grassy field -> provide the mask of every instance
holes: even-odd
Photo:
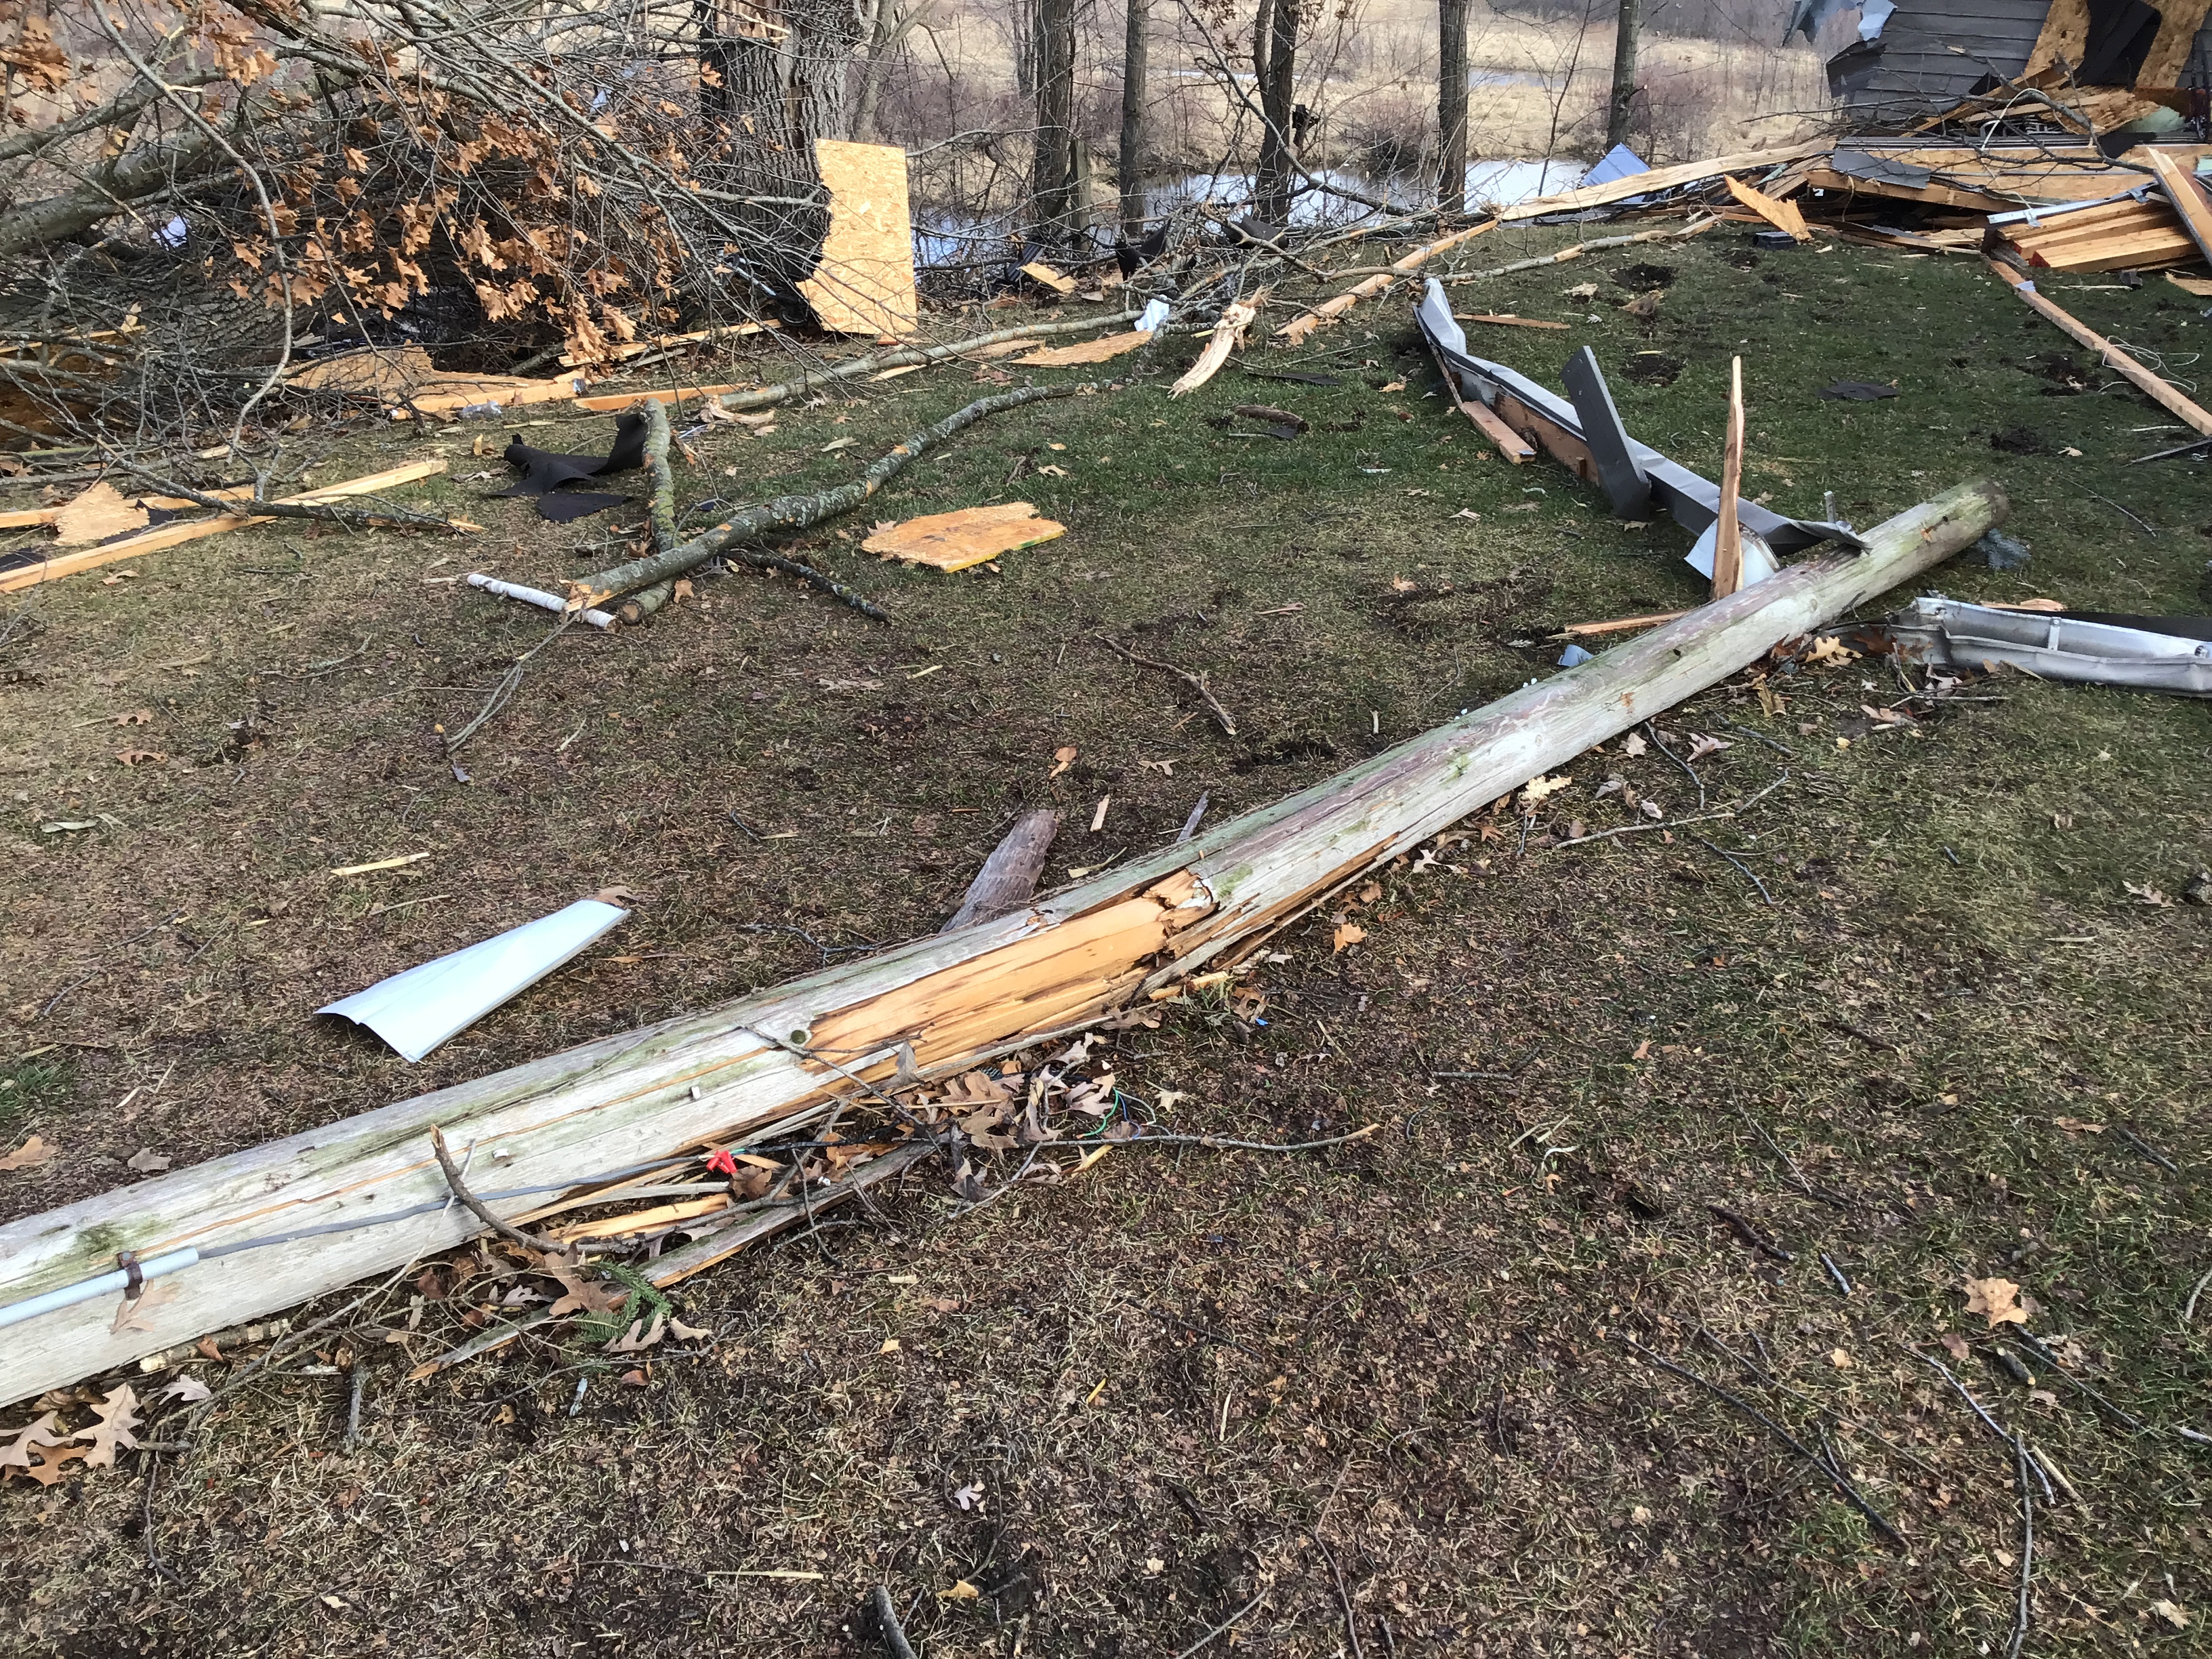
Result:
[[[1401,865],[1287,935],[1255,980],[1267,1001],[1182,1006],[1112,1040],[1118,1086],[1164,1123],[1283,1141],[1382,1126],[1359,1145],[1300,1156],[1124,1151],[960,1219],[934,1179],[720,1267],[677,1296],[693,1338],[630,1383],[578,1342],[542,1340],[412,1385],[404,1372],[458,1334],[459,1299],[404,1282],[346,1330],[224,1398],[186,1452],[0,1490],[10,1653],[881,1654],[865,1599],[883,1582],[927,1655],[1176,1655],[1243,1608],[1224,1653],[1810,1655],[2007,1652],[2023,1577],[2014,1461],[1929,1358],[2063,1474],[2034,1493],[2029,1654],[2199,1651],[2212,1594],[2204,1512],[2212,1295],[2184,1315],[2212,1259],[2206,909],[2172,902],[2212,860],[2212,712],[2197,702],[2002,678],[1909,728],[1869,720],[1901,696],[1891,671],[1864,660],[1796,678],[1772,717],[1740,679],[1658,719],[1667,750],[1723,738],[1692,777],[1659,747],[1591,751],[1534,823],[1486,815],[1431,869]],[[1171,837],[1203,790],[1212,818],[1262,804],[1553,668],[1559,623],[1696,603],[1676,529],[1626,527],[1554,466],[1507,467],[1441,401],[1403,300],[1387,298],[1290,354],[1255,349],[1196,398],[1169,402],[1165,378],[1002,416],[896,483],[869,517],[1019,497],[1068,524],[1065,538],[957,578],[875,563],[850,525],[795,544],[894,613],[880,628],[781,578],[720,576],[644,629],[562,637],[451,775],[440,746],[545,622],[447,580],[471,568],[545,583],[604,563],[617,513],[561,530],[480,492],[471,428],[362,428],[317,473],[331,478],[444,448],[457,476],[416,495],[490,526],[474,540],[252,530],[34,591],[1,627],[9,820],[0,1142],[40,1134],[60,1155],[0,1179],[0,1215],[18,1216],[131,1181],[139,1151],[196,1161],[797,975],[840,948],[933,928],[1018,807],[1066,811],[1049,878]],[[2033,562],[2002,574],[1964,556],[1927,584],[1960,597],[2202,613],[2212,497],[2199,465],[2125,463],[2179,438],[1970,262],[1751,248],[1732,228],[1454,291],[1571,331],[1486,330],[1474,345],[1553,385],[1570,349],[1595,348],[1631,429],[1691,466],[1715,471],[1730,355],[1746,360],[1753,494],[1868,525],[1970,477],[1999,478]],[[617,882],[641,895],[625,928],[417,1066],[311,1012],[337,994]],[[742,501],[839,477],[993,375],[959,367],[787,410],[767,435],[707,428],[678,496]],[[2206,323],[2178,289],[2054,281],[2059,303],[2185,377]],[[1741,820],[1553,849],[1568,823],[1626,823],[1616,775],[1674,814],[1744,797],[1790,778]],[[1630,1342],[1723,1387],[1838,1460],[1902,1542],[1887,1543],[1800,1455]],[[1240,735],[1095,642],[1107,629],[1211,678]],[[2017,1282],[2056,1367],[1966,1310],[1968,1278]],[[1281,442],[1212,422],[1255,399],[1297,410],[1314,430]],[[1470,244],[1469,269],[1545,249],[1572,231],[1525,230]],[[531,428],[550,447],[604,443],[605,419]],[[1838,377],[1898,384],[1881,404],[1820,399]],[[337,881],[331,867],[422,851],[407,869]],[[1333,387],[1248,378],[1290,368],[1337,375]],[[1649,322],[1615,307],[1660,282]],[[177,1368],[220,1388],[230,1358]]]

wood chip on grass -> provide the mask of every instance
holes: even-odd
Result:
[[[1041,348],[1015,360],[1019,366],[1065,367],[1100,363],[1141,348],[1152,338],[1151,331],[1135,331],[1107,336],[1079,344],[1054,348]]]

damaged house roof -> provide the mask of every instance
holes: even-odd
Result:
[[[2088,113],[2100,131],[2126,126],[2155,131],[2179,122],[2180,100],[2156,96],[2212,85],[2212,45],[2205,26],[2212,0],[2173,0],[2161,8],[2137,0],[1798,0],[1787,28],[1831,51],[1826,64],[1831,91],[1865,120],[1888,125],[1942,114],[1980,94],[2018,93],[2027,88],[2121,89],[2121,98],[2102,97]]]

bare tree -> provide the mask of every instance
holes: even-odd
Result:
[[[1440,210],[1454,213],[1464,211],[1468,155],[1468,0],[1439,0],[1438,104],[1439,155],[1437,202]]]
[[[1032,176],[1032,235],[1050,246],[1067,240],[1073,216],[1073,134],[1074,0],[1036,0],[1036,133]]]
[[[1255,196],[1255,210],[1262,219],[1282,222],[1289,217],[1293,165],[1293,131],[1296,60],[1301,20],[1301,0],[1261,0],[1255,22],[1253,57],[1263,124]]]
[[[1607,149],[1626,143],[1631,131],[1633,102],[1637,89],[1637,64],[1641,0],[1620,0],[1606,143]]]
[[[905,52],[908,38],[917,30],[927,30],[936,17],[937,0],[854,0],[854,14],[867,52],[859,65],[854,94],[850,130],[856,139],[872,140],[876,136],[876,118],[884,86],[894,66]]]
[[[1120,141],[1116,172],[1122,234],[1133,243],[1143,234],[1147,204],[1143,179],[1144,110],[1146,94],[1148,0],[1127,0],[1127,10]]]

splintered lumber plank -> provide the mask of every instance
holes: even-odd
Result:
[[[752,389],[747,382],[716,385],[683,386],[574,398],[575,407],[596,412],[619,412],[632,409],[648,400],[658,400],[680,407],[686,401],[697,401]]]
[[[1565,331],[1571,325],[1561,322],[1527,319],[1509,313],[1494,314],[1484,313],[1454,313],[1455,319],[1487,325],[1541,330]]]
[[[118,1332],[112,1294],[50,1309],[11,1324],[0,1345],[0,1403],[13,1402],[461,1244],[480,1228],[449,1196],[429,1144],[434,1125],[505,1189],[603,1179],[665,1152],[723,1143],[854,1091],[846,1073],[890,1081],[908,1048],[921,1078],[945,1077],[1165,993],[1257,944],[1355,876],[1413,848],[1542,772],[1570,765],[1587,750],[1934,567],[2002,520],[2008,504],[1995,483],[1965,484],[1867,532],[1865,549],[1823,550],[1763,581],[1413,738],[1300,793],[988,921],[897,945],[872,957],[0,1225],[0,1309],[112,1272],[120,1249],[148,1260],[191,1246],[203,1255],[165,1277],[171,1296]],[[208,1253],[263,1237],[373,1217],[396,1218],[264,1249]],[[506,1218],[546,1201],[541,1194],[486,1200]]]
[[[2029,307],[2081,345],[2099,354],[2101,363],[2120,374],[2157,404],[2201,434],[2212,435],[2212,415],[2170,384],[2035,290],[2033,283],[1997,260],[1984,261]]]
[[[1581,623],[1569,624],[1560,629],[1560,635],[1570,640],[1601,636],[1615,633],[1637,630],[1677,620],[1689,613],[1681,610]]]
[[[465,410],[498,410],[549,402],[574,402],[581,397],[586,382],[579,375],[520,386],[489,386],[478,391],[426,395],[391,410],[394,421],[406,421],[416,414],[445,415]],[[668,395],[647,392],[637,394],[639,398]]]
[[[1579,187],[1547,197],[1536,198],[1504,209],[1498,216],[1502,222],[1511,222],[1591,207],[1719,178],[1730,173],[1765,169],[1830,152],[1835,141],[1824,138],[1774,149],[1733,153],[1705,160],[1647,170],[1597,185]]]
[[[1745,434],[1741,357],[1733,358],[1711,579],[1711,596],[1719,599],[1738,592],[1742,584],[1742,555],[1739,508]]]
[[[30,509],[21,509],[0,513],[0,529],[10,529],[42,526],[53,524],[62,510],[58,506]]]
[[[2165,190],[2172,205],[2197,250],[2208,260],[2212,260],[2212,204],[2191,167],[2178,161],[2156,147],[2141,147],[2142,158]]]
[[[1813,187],[1853,195],[1869,195],[1989,213],[2002,213],[2011,210],[2017,204],[2005,197],[1978,191],[1961,189],[1932,181],[1925,185],[1909,185],[1864,179],[1816,166],[1808,171],[1806,182]]]
[[[2082,64],[2091,26],[2088,0],[2051,0],[2021,75],[2023,81],[2052,70],[2070,70]]]
[[[1775,228],[1785,232],[1799,243],[1808,243],[1814,239],[1800,210],[1792,203],[1771,197],[1731,175],[1724,180],[1734,198]]]
[[[946,932],[1002,915],[1029,902],[1042,873],[1048,851],[1061,822],[1061,814],[1051,809],[1036,809],[1023,813],[988,858],[968,890],[962,904],[940,931]]]
[[[210,519],[167,522],[135,535],[0,573],[0,592],[13,592],[96,567],[158,551],[193,540],[275,521],[271,515],[234,516],[218,515]],[[436,457],[283,498],[284,505],[321,505],[374,493],[446,471],[447,461]],[[219,492],[228,498],[234,492]]]
[[[1492,442],[1504,459],[1516,466],[1534,457],[1536,449],[1479,399],[1466,398],[1455,375],[1425,333],[1424,337],[1446,393],[1458,410]]]
[[[1248,326],[1256,316],[1258,305],[1264,300],[1264,293],[1255,296],[1253,302],[1231,301],[1224,308],[1200,355],[1170,389],[1170,398],[1182,396],[1204,386],[1223,368]]]

